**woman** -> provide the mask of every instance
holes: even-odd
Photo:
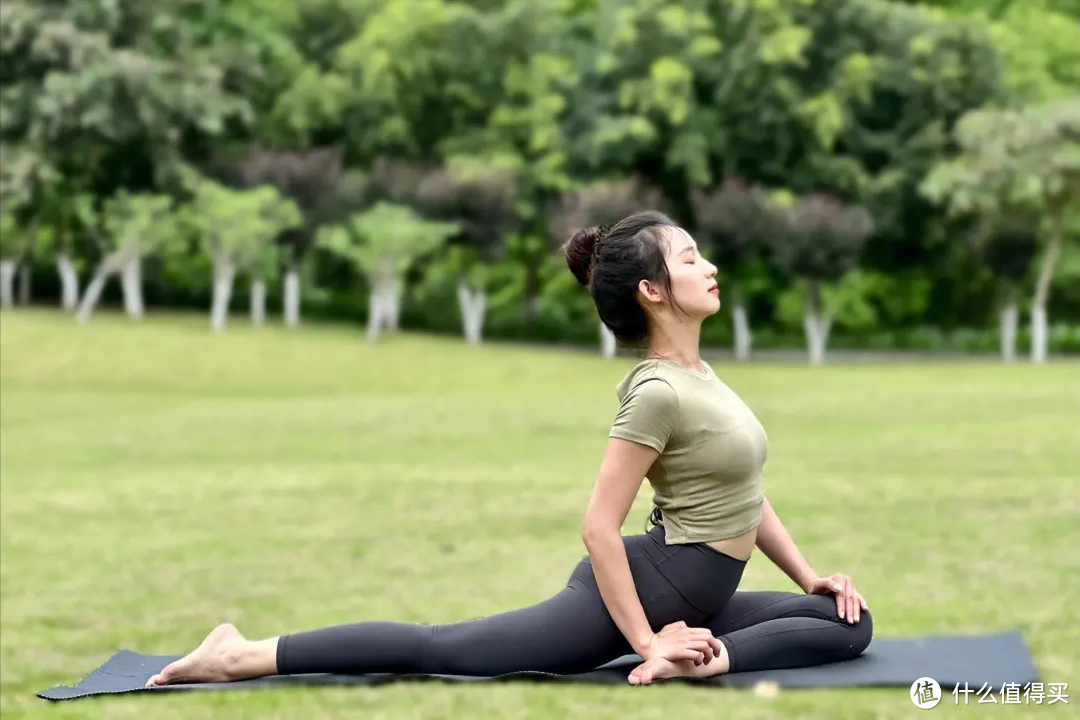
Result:
[[[589,289],[603,322],[626,344],[646,344],[646,357],[618,385],[620,403],[583,522],[582,536],[588,551],[560,593],[535,605],[479,619],[441,625],[369,621],[248,642],[231,624],[218,625],[197,649],[148,680],[147,687],[179,682],[229,681],[276,674],[398,672],[486,676],[528,670],[565,674],[586,671],[627,654],[638,653],[644,660],[627,678],[632,685],[678,676],[706,677],[729,672],[803,666],[854,658],[870,644],[872,626],[866,603],[846,575],[817,576],[797,549],[763,494],[761,479],[768,439],[753,413],[699,357],[700,323],[720,309],[715,267],[701,256],[692,237],[662,214],[649,212],[627,217],[609,229],[592,228],[577,232],[565,246],[566,261],[578,281]],[[735,591],[755,545],[806,593]],[[653,527],[644,534],[623,537],[620,529],[646,475],[654,489]]]

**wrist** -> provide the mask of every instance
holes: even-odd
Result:
[[[635,652],[644,659],[648,659],[648,655],[650,650],[655,633],[650,630],[647,634],[639,635],[634,643],[632,643],[632,647]]]
[[[804,593],[809,592],[813,580],[817,577],[814,572],[809,570],[798,578],[797,583]]]

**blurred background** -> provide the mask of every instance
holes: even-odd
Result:
[[[804,350],[817,363],[828,348],[1031,354],[1080,352],[1080,148],[1080,4],[1074,0],[940,0],[922,5],[888,0],[529,1],[327,0],[284,2],[209,0],[22,2],[5,2],[0,33],[2,139],[2,298],[4,306],[61,306],[85,322],[97,307],[120,307],[134,319],[162,307],[204,312],[218,330],[232,313],[296,326],[304,318],[363,322],[370,337],[399,328],[460,335],[475,343],[491,337],[614,348],[556,252],[574,228],[609,223],[642,208],[662,209],[692,233],[721,272],[724,318],[706,325],[704,344],[748,359],[754,350]]]
[[[0,6],[0,431],[0,711],[7,717],[282,717],[665,718],[723,712],[725,717],[908,717],[908,688],[788,691],[773,699],[676,685],[646,696],[616,688],[517,683],[375,687],[102,699],[47,707],[34,692],[76,682],[122,647],[150,654],[184,654],[221,621],[254,638],[363,620],[448,623],[533,604],[560,590],[583,555],[580,525],[617,406],[615,386],[637,360],[618,350],[558,251],[574,230],[657,208],[688,229],[720,272],[722,311],[703,325],[702,354],[763,422],[770,440],[765,493],[816,572],[849,574],[869,603],[878,637],[1022,632],[1045,683],[1068,683],[1080,676],[1080,371],[1080,2],[1073,0],[433,0],[4,0]],[[740,589],[798,591],[780,570],[755,553]],[[644,482],[623,531],[643,533],[652,493]]]

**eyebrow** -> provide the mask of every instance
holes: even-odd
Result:
[[[682,255],[688,251],[696,250],[696,245],[688,245],[678,252],[677,257]]]

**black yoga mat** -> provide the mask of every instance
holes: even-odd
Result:
[[[979,690],[986,684],[998,691],[1005,681],[1022,684],[1039,680],[1021,633],[1015,631],[983,636],[944,636],[913,638],[874,639],[862,656],[852,660],[813,667],[729,674],[707,679],[676,679],[659,682],[684,682],[725,687],[749,687],[765,680],[789,688],[874,686],[909,686],[919,677],[930,677],[938,681],[944,694],[951,691],[955,684],[967,682],[972,689]],[[641,660],[637,655],[626,655],[589,672],[567,675],[528,671],[485,677],[433,674],[407,674],[375,673],[360,675],[315,674],[271,677],[230,683],[178,684],[148,690],[143,687],[148,679],[179,656],[148,656],[122,649],[74,687],[57,687],[38,693],[38,697],[54,701],[75,699],[94,695],[185,690],[247,689],[284,686],[375,685],[404,680],[434,680],[446,682],[525,680],[627,684],[627,675]]]

